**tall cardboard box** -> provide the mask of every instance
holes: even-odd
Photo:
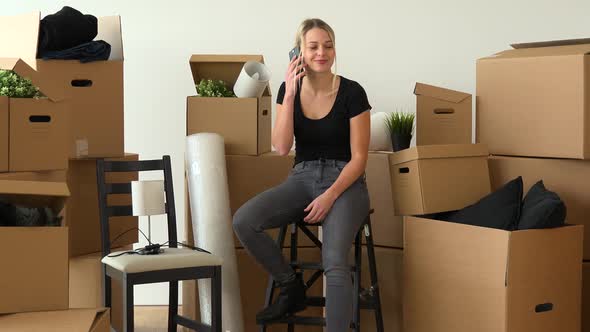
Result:
[[[232,98],[191,96],[187,97],[187,135],[203,132],[210,132],[217,133],[224,137],[225,145],[225,153],[231,155],[257,155],[271,151],[271,95],[270,88],[268,85],[260,98]],[[192,55],[190,59],[190,65],[194,83],[198,84],[201,79],[208,79],[223,80],[231,91],[244,65],[248,61],[263,62],[263,57],[259,55]]]
[[[416,145],[453,144],[472,144],[472,98],[471,94],[420,83],[416,83],[414,93],[417,97],[416,118]]]
[[[235,155],[226,155],[226,168],[228,180],[228,186],[231,212],[232,216],[242,205],[252,198],[268,189],[277,186],[286,180],[293,166],[294,158],[293,153],[283,157],[275,152],[270,152],[257,156]],[[189,195],[187,190],[186,215],[185,223],[188,242],[193,244],[192,217],[188,201]],[[315,246],[311,240],[300,230],[298,230],[298,247],[305,247]],[[274,239],[278,238],[279,228],[267,230],[267,233]],[[243,247],[237,236],[233,233],[234,240],[236,249]],[[290,247],[290,238],[288,231],[284,244],[286,247]],[[310,226],[309,229],[317,236],[318,231],[317,227]]]
[[[123,73],[123,55],[120,16],[98,17],[98,34],[94,40],[104,40],[112,46],[109,60],[81,63],[77,60],[44,60],[36,58],[41,15],[39,11],[15,16],[0,17],[0,42],[3,46],[0,52],[0,57],[20,58],[38,72],[43,85],[48,85],[69,101],[72,111],[71,128],[68,145],[69,157],[101,157],[114,156],[119,157],[124,155]]]
[[[439,331],[444,332],[464,332],[471,331],[492,332],[513,331],[568,332],[581,331],[581,295],[583,226],[573,225],[550,229],[525,230],[512,232],[489,228],[411,217],[406,217],[404,226],[403,295],[404,331],[409,332]]]
[[[392,187],[389,158],[393,152],[369,152],[366,170],[366,181],[368,189],[371,207],[375,212],[370,216],[373,231],[372,236],[375,245],[397,248],[403,248],[403,217],[395,215],[395,209],[393,200]]]
[[[258,331],[259,325],[256,324],[256,313],[263,309],[268,281],[269,276],[255,260],[247,253],[245,249],[236,249],[242,306],[242,312],[244,320],[244,331]],[[183,283],[183,306],[182,310],[183,316],[194,319],[199,319],[198,288],[195,281],[184,282]],[[321,261],[321,253],[319,249],[315,248],[298,248],[298,259],[307,262],[317,262]],[[322,278],[319,278],[307,292],[307,296],[322,296],[322,291],[323,287]],[[322,310],[318,307],[309,307],[304,311],[300,312],[296,315],[322,317]],[[280,324],[278,325],[268,325],[267,331],[272,332],[287,331],[287,324]],[[317,332],[321,332],[323,328],[314,326],[304,326],[304,331]],[[310,278],[312,271],[305,271],[304,276],[306,281]],[[284,255],[288,255],[289,251],[285,248]]]
[[[70,102],[63,100],[63,96],[45,81],[40,79],[40,75],[23,60],[16,58],[0,58],[0,69],[11,70],[20,76],[31,80],[46,97],[40,98],[10,98],[0,95],[0,172],[12,172],[46,170],[66,169],[68,156],[68,136],[70,128]]]
[[[0,257],[4,273],[0,273],[0,288],[2,292],[0,299],[0,313],[11,313],[50,310],[60,310],[68,308],[68,227],[46,227],[0,227],[0,242],[6,250],[2,250]],[[49,207],[57,214],[61,211],[68,196],[69,192],[66,184],[62,182],[45,182],[0,180],[0,200],[23,206],[34,207]]]
[[[69,229],[70,256],[72,257],[101,251],[101,232],[98,203],[98,193],[96,171],[96,159],[91,158],[87,159],[70,159],[67,175],[67,182],[71,192],[71,196],[66,206],[65,217],[65,222]],[[118,237],[117,241],[112,243],[112,247],[118,247],[138,242],[138,231],[131,231],[119,237],[124,232],[138,227],[138,217],[131,216],[112,217],[109,222],[111,241]],[[108,172],[106,176],[106,183],[127,183],[138,180],[138,172]],[[108,205],[131,205],[131,194],[126,194],[108,195],[107,201]],[[116,158],[107,158],[107,160],[136,161],[140,157],[136,154],[128,153],[124,157]]]
[[[567,213],[566,219],[567,223],[584,225],[584,259],[590,259],[590,183],[590,161],[583,160],[536,158],[492,156],[489,159],[490,176],[493,190],[498,189],[509,181],[519,176],[523,177],[523,191],[525,196],[528,191],[537,181],[542,180],[547,189],[556,192],[566,205]]]
[[[393,199],[396,215],[419,215],[461,209],[476,202],[490,192],[489,172],[487,159],[488,153],[486,146],[481,144],[457,144],[455,145],[440,145],[418,146],[395,153],[390,155],[390,166]]]
[[[23,332],[52,331],[67,332],[110,332],[109,320],[110,312],[108,308],[91,308],[89,309],[76,309],[12,314],[0,316],[0,332],[18,331]]]
[[[488,144],[491,154],[521,156],[590,159],[590,117],[588,108],[590,69],[590,43],[580,44],[576,40],[513,45],[513,49],[503,51],[477,61],[476,95],[477,119],[476,142]]]

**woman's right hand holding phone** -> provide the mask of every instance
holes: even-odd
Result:
[[[300,78],[301,80],[305,75],[306,71],[305,70],[306,64],[301,61],[299,56],[295,56],[290,62],[287,71],[285,79],[285,98],[291,99],[295,96],[298,86]]]

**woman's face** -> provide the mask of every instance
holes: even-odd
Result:
[[[303,57],[305,62],[307,65],[306,70],[321,73],[330,71],[335,59],[335,51],[333,43],[327,31],[319,28],[313,28],[306,33],[304,37]]]

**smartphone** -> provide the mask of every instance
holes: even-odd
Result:
[[[289,57],[290,61],[295,57],[299,57],[299,56],[301,52],[299,47],[294,47],[289,53]],[[304,71],[304,69],[303,69],[299,71],[298,74]],[[300,62],[303,63],[303,60]]]

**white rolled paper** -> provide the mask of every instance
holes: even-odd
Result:
[[[233,90],[237,97],[242,98],[256,98],[261,97],[270,79],[270,72],[264,64],[254,61],[249,61],[245,63],[235,84]]]
[[[149,181],[131,181],[132,201],[132,210],[134,216],[147,216],[165,214],[165,201],[164,180],[151,180]]]
[[[236,253],[235,253],[226,166],[223,136],[213,133],[199,133],[187,137],[186,152],[186,166],[188,177],[189,200],[192,218],[192,223],[195,245],[207,250],[223,259],[222,268],[222,331],[240,332],[244,331]],[[210,324],[211,312],[211,297],[210,282],[206,280],[199,280],[198,285],[201,319],[206,323]]]
[[[380,112],[371,114],[371,121],[370,140],[369,151],[392,151],[392,147],[390,135],[389,131],[386,124],[386,121],[388,114],[383,112]]]

